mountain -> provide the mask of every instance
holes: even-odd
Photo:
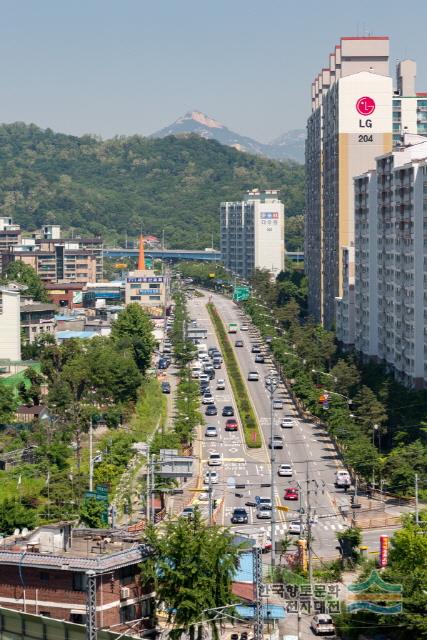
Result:
[[[298,220],[304,205],[304,168],[293,162],[279,162],[248,154],[193,134],[159,139],[138,136],[120,137],[104,141],[88,135],[79,137],[57,133],[22,123],[0,125],[0,215],[10,216],[26,230],[32,231],[45,224],[56,223],[79,234],[98,234],[103,236],[108,244],[124,244],[125,236],[136,239],[142,226],[144,233],[160,236],[164,229],[166,245],[172,248],[201,248],[210,246],[212,232],[217,247],[219,239],[219,203],[224,200],[241,199],[245,191],[254,187],[263,188],[274,187],[280,189],[288,217],[294,216],[293,234],[301,245],[301,225]]]
[[[241,135],[232,131],[216,120],[198,111],[192,111],[187,113],[168,126],[152,134],[150,138],[163,138],[170,135],[176,136],[193,133],[207,139],[213,139],[223,144],[237,149],[237,150],[278,160],[294,160],[302,163],[304,159],[304,146],[305,134],[304,130],[293,130],[285,133],[269,144],[261,143],[249,137]]]

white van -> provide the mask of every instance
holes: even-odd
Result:
[[[204,343],[199,345],[198,346],[198,354],[199,358],[200,356],[208,353],[208,348],[206,344]]]
[[[335,484],[338,487],[348,487],[351,485],[351,481],[350,474],[345,470],[343,469],[336,471]]]
[[[193,365],[191,370],[193,379],[198,379],[202,371],[201,365],[199,364],[195,364],[197,365]]]

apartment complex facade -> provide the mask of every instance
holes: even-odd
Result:
[[[0,361],[8,361],[17,362],[21,360],[21,339],[20,316],[20,299],[21,287],[12,285],[0,287]]]
[[[245,279],[250,278],[255,269],[267,270],[274,276],[284,269],[285,242],[284,204],[279,200],[279,191],[274,189],[262,191],[255,189],[248,192],[242,202],[221,202],[220,209],[221,250],[223,264],[227,269]]]
[[[403,60],[398,64],[395,90],[389,75],[389,42],[387,37],[342,38],[329,58],[329,66],[321,71],[312,84],[312,112],[307,122],[306,167],[305,265],[309,284],[308,302],[310,315],[330,329],[336,324],[336,312],[340,312],[335,300],[344,296],[343,280],[345,264],[343,252],[354,245],[354,201],[353,178],[375,167],[375,158],[401,146],[404,134],[427,134],[427,95],[415,91],[416,64],[411,60]]]
[[[378,158],[375,169],[355,178],[355,272],[354,345],[357,351],[367,358],[373,358],[386,364],[400,382],[414,388],[426,388],[427,381],[427,276],[427,140],[420,136],[406,135],[400,149]]]

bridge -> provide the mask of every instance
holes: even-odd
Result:
[[[176,249],[175,250],[163,249],[151,250],[147,248],[146,251],[147,256],[151,256],[155,259],[161,259],[174,261],[181,260],[188,260],[212,262],[217,262],[221,260],[221,252],[214,250],[198,250]],[[120,248],[104,248],[104,256],[117,259],[129,257],[138,257],[138,249]],[[302,262],[304,259],[304,252],[286,252],[286,257],[293,262]]]

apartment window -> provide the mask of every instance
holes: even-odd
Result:
[[[149,298],[149,300],[158,301],[162,298],[161,297],[160,295],[150,295]]]
[[[85,624],[86,622],[86,615],[83,613],[72,612],[70,615],[70,622],[77,624]]]
[[[139,301],[141,300],[141,296],[131,296],[131,298],[129,298],[133,301]]]
[[[133,565],[130,566],[121,568],[119,573],[120,583],[122,586],[130,584],[135,582],[136,569],[137,568]]]
[[[50,578],[50,577],[49,573],[45,572],[40,572],[39,579],[41,580],[39,581],[44,583],[49,582]]]
[[[120,619],[121,623],[131,622],[131,621],[135,620],[136,616],[135,605],[132,604],[121,608],[120,611]]]
[[[87,578],[86,574],[82,573],[73,573],[73,590],[76,591],[86,591],[87,585]]]

